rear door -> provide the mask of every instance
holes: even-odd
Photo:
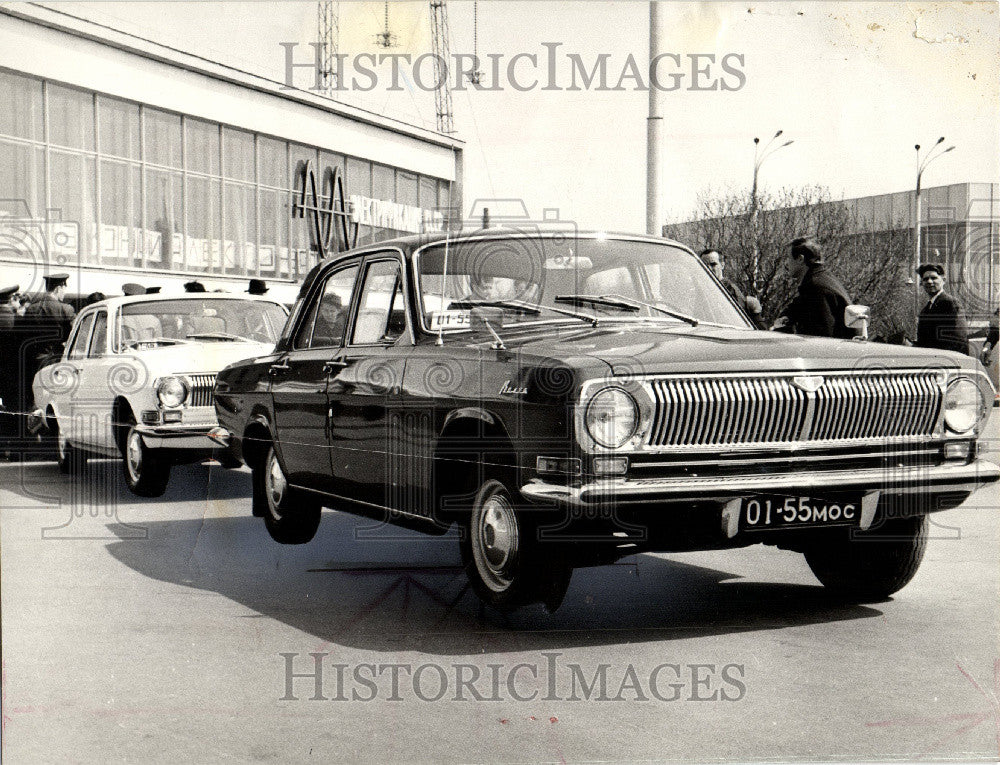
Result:
[[[292,483],[321,491],[331,491],[331,463],[329,443],[327,388],[328,378],[339,371],[333,362],[341,356],[358,269],[358,260],[352,260],[338,266],[314,284],[290,341],[289,350],[282,354],[270,368],[274,418],[278,440],[278,451],[288,478]]]

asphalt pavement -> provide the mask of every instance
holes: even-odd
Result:
[[[583,762],[813,760],[996,760],[1000,754],[1000,597],[1000,518],[996,486],[979,492],[958,509],[935,515],[927,556],[914,581],[889,601],[853,606],[829,599],[799,554],[758,546],[732,551],[635,556],[612,565],[576,571],[563,606],[553,615],[536,606],[505,616],[479,605],[460,568],[455,537],[429,538],[327,510],[315,540],[302,547],[277,546],[249,511],[249,473],[205,465],[176,468],[165,497],[142,501],[125,491],[116,462],[91,461],[80,481],[61,476],[53,463],[29,462],[0,465],[0,573],[2,577],[3,757],[11,763],[52,761],[197,762]],[[999,413],[995,411],[986,448],[996,460]]]

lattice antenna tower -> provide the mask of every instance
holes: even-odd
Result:
[[[397,43],[397,36],[391,32],[389,24],[389,2],[386,0],[384,4],[384,30],[375,35],[375,39],[376,44],[384,48],[389,48],[396,47]]]
[[[443,133],[454,133],[454,125],[448,63],[450,59],[450,45],[448,31],[447,8],[445,0],[430,0],[432,42],[435,70],[435,81],[441,83],[440,87],[435,88],[435,100],[437,131]]]
[[[318,41],[321,47],[321,67],[319,80],[325,95],[332,98],[336,90],[340,76],[337,65],[337,58],[339,51],[339,7],[340,3],[333,0],[320,0],[317,5]]]

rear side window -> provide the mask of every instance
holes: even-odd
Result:
[[[352,344],[359,345],[395,342],[405,331],[406,327],[405,309],[398,261],[377,261],[367,267],[364,284],[359,301],[358,313],[352,336]]]
[[[107,343],[107,312],[102,311],[97,314],[91,340],[89,346],[88,357],[97,357],[103,355],[105,351]]]
[[[303,349],[323,347],[338,347],[342,345],[350,309],[350,302],[359,267],[355,264],[330,274],[323,285],[322,291],[313,294],[311,305],[307,309],[304,319],[299,326],[291,344],[294,349]]]

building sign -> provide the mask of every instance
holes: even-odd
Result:
[[[298,175],[299,186],[296,190],[292,210],[293,218],[308,219],[311,241],[316,245],[320,260],[331,254],[355,247],[359,226],[414,233],[444,231],[444,215],[439,211],[358,195],[345,196],[343,175],[339,167],[327,167],[323,170],[321,183],[317,182],[316,174],[311,161],[306,161]]]
[[[349,199],[351,206],[351,218],[356,224],[415,233],[423,233],[443,230],[444,216],[441,212],[389,201],[374,199],[358,195],[351,195]]]
[[[305,218],[309,212],[310,235],[317,248],[319,258],[323,259],[330,253],[342,252],[355,246],[358,232],[357,224],[352,222],[345,195],[343,177],[339,167],[327,167],[323,173],[322,186],[318,188],[316,176],[311,161],[306,161],[300,174],[301,186],[293,203],[292,212],[293,218]]]

